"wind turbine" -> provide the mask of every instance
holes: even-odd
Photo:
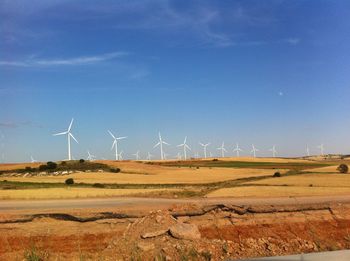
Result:
[[[70,138],[73,138],[74,142],[75,140],[77,144],[78,142],[72,134],[71,131],[72,125],[74,120],[73,117],[70,123],[67,131],[59,133],[53,134],[53,136],[66,135],[67,135],[68,141],[68,160],[71,160],[71,143]]]
[[[198,143],[203,147],[204,153],[204,158],[207,158],[207,146],[211,145],[209,144],[211,143],[204,144],[200,142]]]
[[[233,149],[234,150],[232,151],[237,153],[237,157],[241,156],[240,155],[240,152],[243,151],[241,148],[240,149],[238,143],[236,143],[236,147]]]
[[[123,152],[124,154],[123,150],[121,151],[120,152],[118,155],[119,160],[123,160]]]
[[[167,143],[168,142],[163,141],[161,135],[159,131],[159,141],[156,145],[155,144],[153,148],[157,148],[155,147],[160,146],[161,161],[162,160],[164,159],[163,147],[163,144],[167,145],[171,145]]]
[[[139,153],[140,153],[139,149],[135,154],[131,154],[135,156],[136,160],[139,160],[140,158]]]
[[[178,152],[177,155],[177,159],[180,160],[182,159],[182,156],[180,152]]]
[[[320,144],[322,145],[316,146],[320,149],[321,153],[322,157],[324,154],[324,144]]]
[[[88,155],[87,160],[91,161],[94,160],[95,156],[91,154],[90,154],[89,150],[87,151]]]
[[[164,152],[163,155],[163,159],[166,160],[168,158],[166,157],[171,155]]]
[[[259,151],[254,145],[255,144],[252,144],[252,148],[251,153],[253,153],[254,159],[256,156],[256,152]]]
[[[148,160],[150,161],[153,156],[153,155],[149,153],[151,152],[148,152],[147,159]]]
[[[31,163],[34,163],[38,161],[36,160],[35,160],[31,155]]]
[[[113,141],[112,145],[111,150],[115,147],[115,156],[117,161],[119,160],[118,147],[118,140],[126,139],[128,137],[118,137],[116,138],[111,131],[108,130],[108,132],[112,137],[114,141]]]
[[[310,156],[310,150],[308,145],[307,144],[306,150],[307,156]]]
[[[224,148],[224,141],[221,146],[222,147],[217,148],[217,150],[221,150],[221,156],[224,157],[225,157],[224,153],[228,151]]]
[[[272,152],[272,156],[275,157],[276,157],[276,153],[277,153],[275,146],[274,144],[273,147],[270,149],[268,150]]]
[[[213,156],[212,152],[209,152],[209,157],[212,158]]]
[[[187,135],[184,140],[183,144],[177,145],[177,147],[183,147],[184,155],[184,160],[188,159],[187,158],[186,148],[187,149],[191,150],[191,148],[186,144],[187,140]]]

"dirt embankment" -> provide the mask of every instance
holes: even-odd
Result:
[[[202,207],[195,205],[176,205],[167,210],[141,211],[130,213],[120,209],[109,212],[95,213],[50,213],[30,215],[14,215],[8,214],[0,217],[0,260],[21,260],[26,255],[37,255],[49,260],[209,260],[218,260],[251,257],[280,255],[350,248],[350,204],[309,204],[296,206],[289,205],[281,206],[250,206],[216,205]]]

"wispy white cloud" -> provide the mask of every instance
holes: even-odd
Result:
[[[126,52],[111,52],[113,53],[108,53],[100,55],[90,56],[85,56],[77,57],[62,59],[39,59],[31,58],[23,60],[12,61],[0,60],[0,66],[13,66],[22,67],[45,66],[69,66],[82,65],[95,64],[97,63],[115,59],[130,54]]]

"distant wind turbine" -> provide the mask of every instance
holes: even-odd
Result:
[[[177,159],[180,160],[182,159],[182,156],[180,152],[178,152],[177,155]]]
[[[310,156],[310,150],[308,145],[307,144],[306,150],[307,156]]]
[[[213,156],[212,152],[209,152],[209,157],[212,158]]]
[[[71,130],[74,119],[72,118],[71,122],[70,123],[67,131],[59,133],[53,134],[53,136],[66,135],[67,135],[68,141],[68,160],[71,160],[72,156],[71,158],[71,143],[70,138],[73,138],[74,142],[75,140],[77,144],[78,142],[75,138],[71,132]]]
[[[204,144],[200,142],[198,143],[203,147],[204,153],[204,158],[207,158],[207,146],[208,146],[211,144],[209,143]]]
[[[236,145],[236,146],[233,150],[233,152],[236,152],[237,157],[240,157],[240,152],[243,151],[239,146],[237,142]]]
[[[220,147],[216,149],[221,151],[221,156],[224,157],[225,157],[225,152],[227,152],[227,151],[224,146],[224,141],[221,146],[222,147]]]
[[[256,156],[256,152],[259,151],[254,145],[255,144],[252,144],[252,148],[251,153],[253,153],[254,159]]]
[[[183,147],[184,156],[184,160],[188,159],[187,158],[186,148],[187,149],[191,150],[191,148],[187,145],[186,141],[187,143],[187,135],[184,140],[183,144],[177,145],[177,147]]]
[[[272,152],[272,157],[276,157],[276,154],[277,152],[274,144],[273,147],[270,149],[268,150]]]
[[[128,137],[118,137],[116,138],[111,131],[108,130],[109,135],[110,134],[114,141],[113,141],[111,149],[111,151],[114,147],[115,149],[115,156],[117,161],[119,160],[118,147],[118,140],[126,139]]]
[[[32,155],[31,158],[31,163],[34,163],[38,161],[34,159]]]
[[[123,150],[121,151],[120,152],[117,156],[118,156],[119,160],[123,160],[123,152],[124,154]]]
[[[140,158],[140,154],[139,156],[140,151],[138,150],[135,154],[131,154],[135,156],[136,160],[139,160]]]
[[[319,145],[318,147],[320,150],[322,157],[324,154],[324,144]]]
[[[150,152],[148,152],[147,159],[148,160],[150,161],[153,156]]]
[[[87,151],[88,155],[87,160],[91,161],[95,159],[96,157],[94,155],[90,154],[89,150]]]
[[[168,156],[169,156],[171,155],[164,152],[163,155],[163,159],[166,160]]]
[[[163,148],[163,144],[167,145],[171,145],[167,143],[168,142],[163,141],[161,135],[159,131],[159,141],[156,145],[155,144],[153,148],[157,148],[155,147],[160,146],[160,150],[161,160],[165,159],[164,158]]]

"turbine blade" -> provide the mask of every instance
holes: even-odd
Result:
[[[109,134],[111,135],[113,139],[116,139],[114,135],[113,135],[111,131],[108,130]]]
[[[192,149],[186,144],[185,147],[190,150]]]
[[[73,137],[72,133],[69,133],[69,134],[76,142],[77,144],[78,142],[74,136]]]
[[[115,138],[112,144],[111,151],[113,149],[116,143],[116,142]]]
[[[115,139],[119,140],[126,139],[128,137],[124,136],[126,137],[119,137]]]
[[[68,133],[70,131],[74,120],[73,117],[68,128]]]
[[[156,145],[155,144],[153,148],[155,148],[160,145],[160,143],[159,141]]]
[[[204,147],[205,145],[203,143],[199,142],[200,145]]]
[[[53,134],[53,136],[63,135],[69,133],[66,131],[64,132]]]
[[[163,144],[170,145],[170,144],[164,141],[162,141]]]

